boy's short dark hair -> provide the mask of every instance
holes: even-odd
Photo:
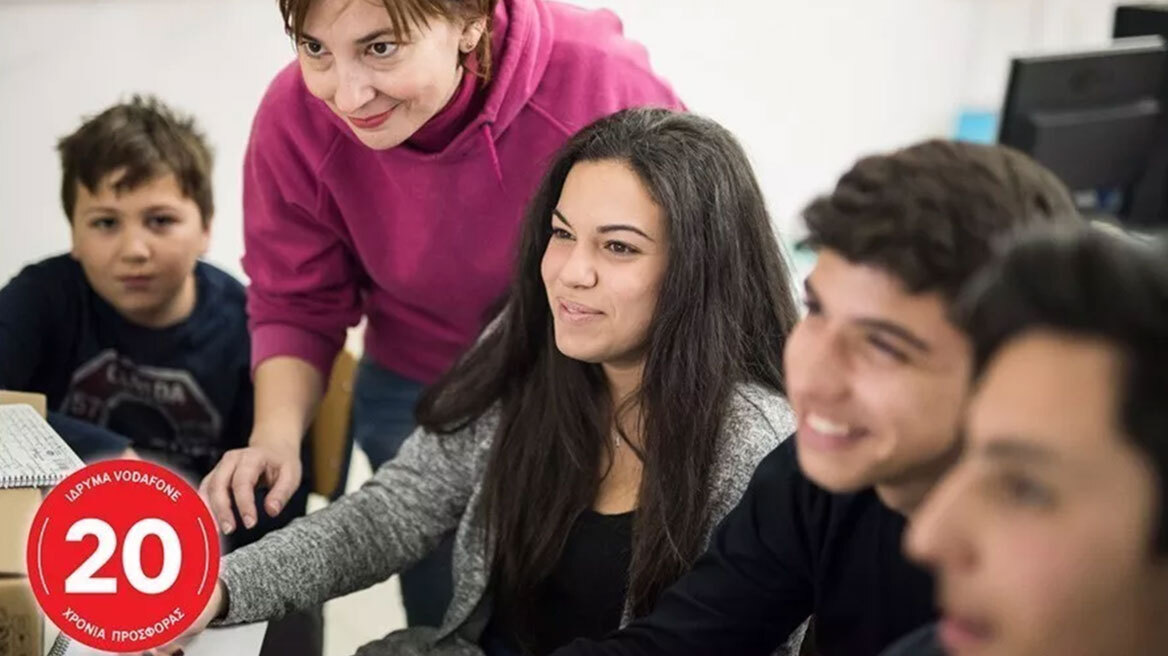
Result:
[[[1119,394],[1119,423],[1129,440],[1149,458],[1159,479],[1159,520],[1154,546],[1156,553],[1168,556],[1168,347],[1168,247],[1162,242],[1143,243],[1098,229],[1047,232],[1022,238],[974,279],[956,304],[955,314],[974,344],[976,371],[981,372],[998,348],[1029,330],[1046,329],[1073,335],[1104,340],[1120,351],[1124,373]]]
[[[1082,222],[1067,189],[1051,172],[1023,154],[1007,147],[938,140],[930,140],[901,150],[861,159],[840,178],[834,191],[811,202],[802,213],[810,234],[804,243],[812,248],[827,248],[856,263],[874,266],[900,279],[911,294],[935,290],[951,301],[963,285],[990,257],[1004,236],[1024,226],[1046,223],[1077,223]]]
[[[122,169],[126,171],[113,187],[119,193],[130,190],[158,176],[169,173],[174,175],[184,195],[194,201],[200,210],[205,227],[213,216],[212,180],[212,153],[191,117],[177,114],[154,96],[134,96],[129,102],[117,104],[90,118],[75,132],[61,139],[58,144],[62,167],[61,201],[66,215],[71,223],[76,201],[78,182],[94,193],[105,176]]]

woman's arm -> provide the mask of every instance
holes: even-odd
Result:
[[[182,637],[147,653],[177,655],[193,637],[212,624],[235,624],[276,619],[294,609],[308,608],[383,581],[428,554],[442,537],[457,527],[481,475],[489,438],[497,423],[489,415],[462,431],[448,435],[437,435],[418,430],[404,443],[398,457],[382,466],[364,486],[327,507],[302,518],[225,557],[215,589],[205,609]]]
[[[270,90],[256,116],[244,163],[244,268],[250,279],[247,301],[255,391],[255,423],[247,448],[229,452],[201,486],[224,533],[235,530],[230,501],[233,496],[248,529],[258,520],[253,488],[262,477],[272,489],[265,498],[265,510],[273,517],[284,507],[301,480],[300,443],[321,398],[335,357],[344,344],[346,327],[356,325],[362,314],[359,297],[360,263],[340,235],[340,220],[315,174],[313,164],[297,137],[296,107],[274,100]]]
[[[487,447],[481,435],[494,429],[494,421],[481,420],[463,431],[445,436],[418,430],[407,440],[397,458],[385,464],[364,486],[320,511],[308,515],[227,556],[220,575],[230,601],[223,623],[251,622],[278,617],[293,609],[312,607],[327,600],[373,585],[416,562],[432,549],[443,536],[458,526],[480,474]]]

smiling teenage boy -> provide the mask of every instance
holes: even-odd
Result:
[[[787,343],[785,358],[789,395],[799,421],[796,435],[761,462],[742,500],[724,521],[696,568],[664,594],[653,613],[599,643],[577,642],[556,653],[560,656],[591,654],[769,654],[810,615],[816,616],[810,639],[823,656],[874,655],[901,636],[935,618],[930,576],[903,557],[900,547],[907,517],[954,459],[958,449],[957,425],[966,400],[970,365],[969,341],[950,320],[949,309],[958,289],[992,257],[996,243],[1026,225],[1080,222],[1066,190],[1052,174],[1021,154],[1002,147],[931,141],[888,154],[862,159],[840,179],[834,191],[810,204],[803,213],[818,260],[806,283],[807,313]]]

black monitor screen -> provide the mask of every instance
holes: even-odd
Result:
[[[1118,39],[1111,48],[1065,54],[1018,58],[1013,60],[999,138],[1001,142],[1026,152],[1055,172],[1073,191],[1126,187],[1134,182],[1145,168],[1151,148],[1161,124],[1160,84],[1165,68],[1166,51],[1161,38]]]

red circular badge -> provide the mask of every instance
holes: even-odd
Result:
[[[219,544],[212,516],[193,488],[179,476],[155,464],[134,460],[113,460],[90,465],[66,478],[47,495],[33,522],[26,551],[30,584],[44,613],[63,633],[82,644],[103,651],[134,652],[159,646],[179,637],[203,611],[218,580]]]

